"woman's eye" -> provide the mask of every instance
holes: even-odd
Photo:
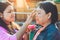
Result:
[[[10,13],[11,13],[11,11],[7,12]]]
[[[12,10],[11,10],[7,13],[12,13],[14,11]]]
[[[40,14],[39,12],[38,14]]]

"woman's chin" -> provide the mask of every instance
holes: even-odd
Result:
[[[36,24],[40,24],[41,25],[43,23],[37,22],[36,23]]]
[[[11,20],[11,22],[14,22],[16,20]]]
[[[36,22],[36,24],[39,24],[39,22]]]

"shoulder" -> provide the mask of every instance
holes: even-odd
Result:
[[[0,27],[0,31],[7,32],[7,30],[1,26]]]
[[[53,40],[59,40],[60,38],[60,31],[57,29],[53,29],[55,30],[50,30],[47,34],[47,38]]]
[[[9,35],[11,35],[7,33],[7,29],[6,31],[3,27],[0,26],[0,38],[3,37],[7,37]]]
[[[49,27],[46,31],[46,35],[45,39],[48,40],[59,40],[60,38],[60,32],[56,27],[55,25],[49,25],[51,26],[47,26]]]
[[[17,40],[16,35],[17,34],[12,35],[8,34],[4,28],[0,26],[0,40]]]

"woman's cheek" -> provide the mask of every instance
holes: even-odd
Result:
[[[11,22],[15,21],[15,18],[11,18]]]
[[[39,19],[40,18],[36,17],[36,23],[39,24]]]
[[[4,18],[6,21],[10,21],[11,19],[10,20],[11,15],[9,14],[10,15],[6,14],[5,13]]]
[[[42,24],[44,17],[40,16],[38,16],[38,23],[41,24]]]

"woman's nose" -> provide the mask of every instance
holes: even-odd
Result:
[[[11,15],[14,16],[15,16],[15,13],[13,11]]]
[[[37,18],[38,14],[37,12],[35,16],[36,16]]]

